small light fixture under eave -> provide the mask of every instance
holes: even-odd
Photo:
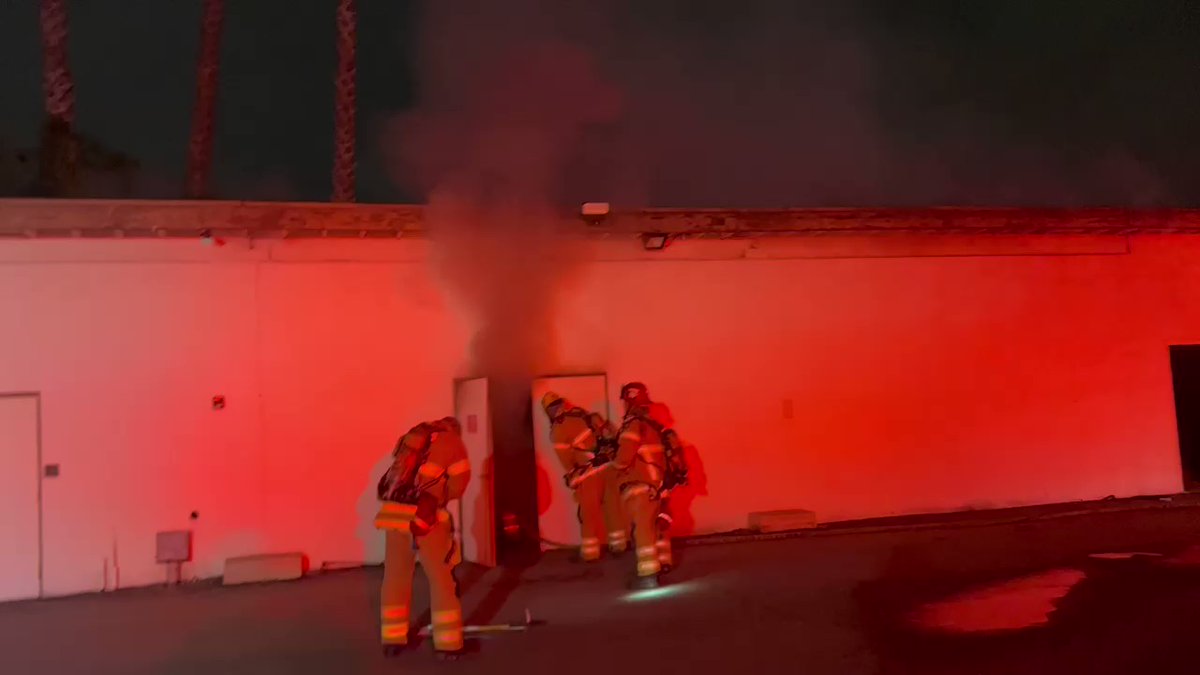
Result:
[[[666,248],[671,237],[665,233],[643,233],[641,237],[643,248],[648,251],[660,251]]]
[[[606,202],[589,202],[582,204],[581,213],[584,217],[600,217],[607,216],[611,210],[610,204]]]
[[[609,202],[587,202],[582,204],[580,214],[583,220],[590,226],[600,226],[611,213],[611,208]]]

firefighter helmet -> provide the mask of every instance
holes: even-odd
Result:
[[[627,406],[643,406],[647,405],[651,402],[646,385],[640,382],[631,382],[622,386],[621,391],[621,399],[625,402]]]
[[[566,406],[566,401],[564,398],[553,392],[548,392],[541,398],[541,404],[546,414],[552,417],[554,416],[550,411],[556,406]]]

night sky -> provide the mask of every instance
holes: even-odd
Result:
[[[551,33],[587,46],[629,101],[625,118],[607,131],[637,150],[610,162],[606,172],[641,176],[628,201],[662,205],[754,206],[966,203],[1200,205],[1200,4],[1186,0],[919,0],[829,0],[805,2],[647,0],[609,3],[524,35],[519,14],[489,50]],[[228,0],[218,105],[214,183],[222,198],[326,200],[330,190],[335,0]],[[138,159],[144,165],[137,189],[142,196],[177,197],[181,191],[191,110],[201,0],[72,0],[70,58],[76,81],[78,126],[84,134]],[[427,70],[418,55],[431,38],[416,0],[359,0],[359,199],[368,202],[421,201],[421,188],[388,170],[387,122],[421,104]],[[36,0],[12,0],[0,4],[0,144],[10,149],[34,147],[41,117],[40,51]],[[464,41],[465,58],[488,58],[470,49],[470,31],[448,31],[441,39]],[[626,194],[585,170],[599,193]]]

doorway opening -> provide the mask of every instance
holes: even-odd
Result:
[[[1170,357],[1178,433],[1184,489],[1188,491],[1200,491],[1200,345],[1176,345],[1170,347]]]
[[[0,601],[34,599],[42,596],[43,557],[41,491],[42,487],[40,395],[34,393],[0,393],[0,513],[4,514],[0,519],[0,595]]]
[[[574,493],[564,483],[558,455],[550,441],[549,423],[541,407],[541,397],[551,390],[590,411],[599,412],[607,419],[609,414],[607,378],[603,372],[574,375],[553,375],[518,381],[493,378],[470,378],[455,381],[455,413],[463,426],[463,438],[474,475],[460,501],[451,507],[457,514],[456,536],[465,560],[486,566],[527,564],[546,549],[578,546],[581,536]]]

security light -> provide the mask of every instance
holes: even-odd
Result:
[[[644,249],[650,251],[656,251],[663,250],[669,242],[669,235],[664,233],[642,233],[642,240]]]

